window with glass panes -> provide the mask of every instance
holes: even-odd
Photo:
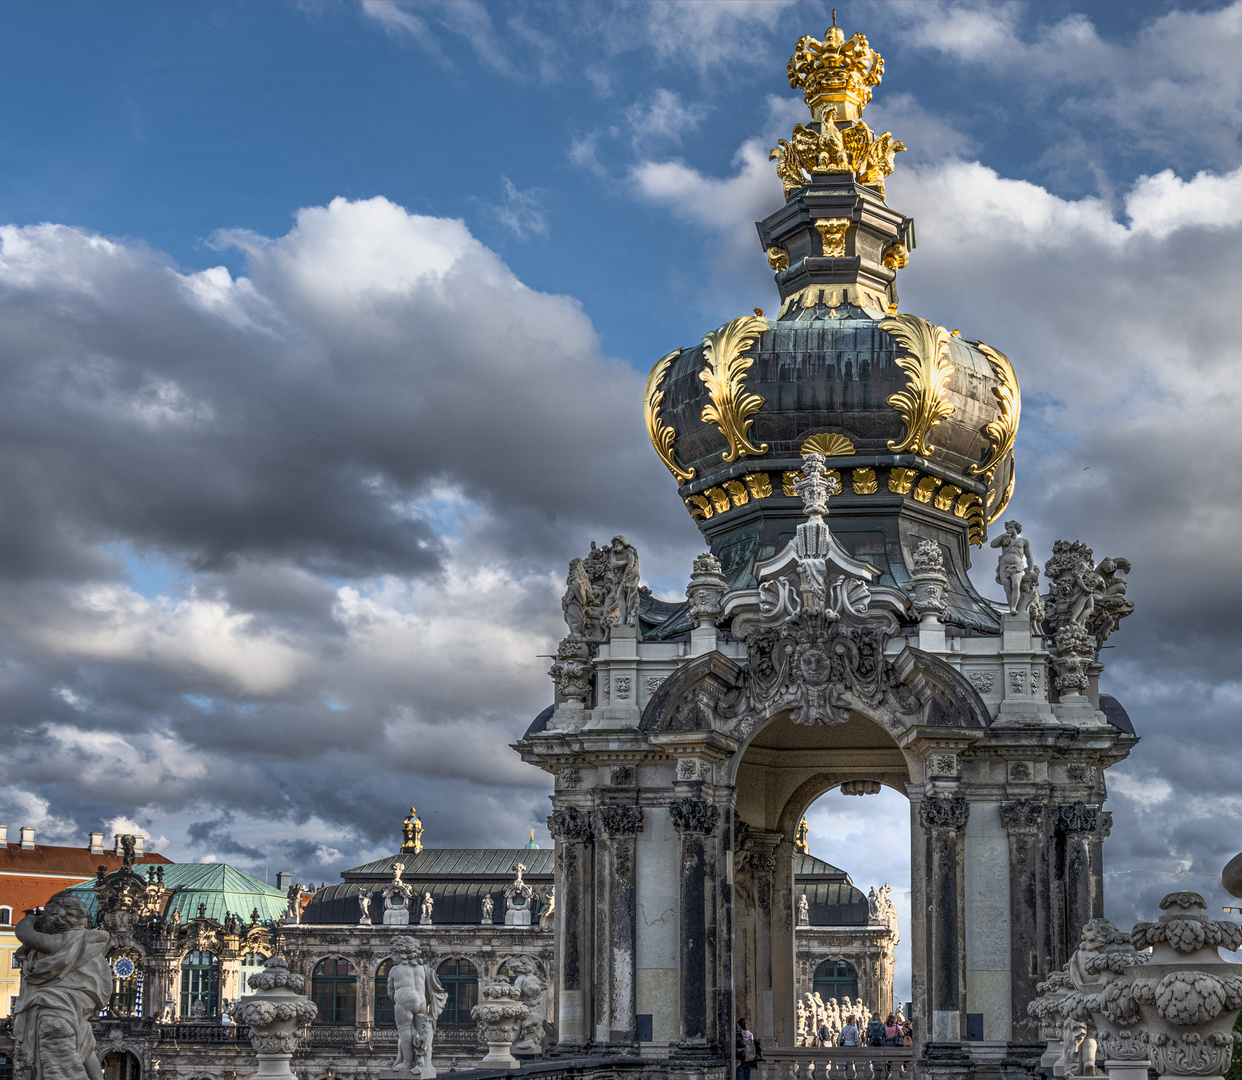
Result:
[[[394,1003],[388,994],[387,987],[388,975],[395,961],[389,959],[382,962],[376,970],[373,1001],[374,1005],[374,1025],[380,1027],[395,1027]]]
[[[315,968],[312,975],[312,1000],[318,1008],[316,1023],[334,1025],[354,1025],[356,1013],[356,978],[348,961],[340,958],[330,958],[320,962]]]
[[[841,999],[847,996],[853,999],[858,998],[858,982],[856,969],[848,962],[841,960],[826,960],[817,967],[813,979],[813,991],[826,1000],[830,997]]]
[[[180,1014],[183,1019],[194,1020],[219,1019],[220,966],[215,955],[204,951],[192,951],[183,958],[181,966],[181,989]]]
[[[469,961],[464,959],[451,959],[442,963],[436,972],[447,994],[446,1005],[439,1022],[440,1027],[476,1027],[476,1022],[471,1016],[471,1011],[478,1002],[478,980],[476,967]]]
[[[238,997],[248,995],[253,992],[249,985],[249,976],[263,972],[268,957],[258,953],[252,952],[243,954],[240,961],[239,972]]]

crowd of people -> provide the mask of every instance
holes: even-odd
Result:
[[[902,1016],[900,1008],[883,1021],[860,1000],[856,1004],[847,996],[839,1000],[833,996],[825,1002],[818,993],[808,993],[796,1002],[797,1046],[805,1047],[826,1046],[870,1046],[875,1047],[913,1045],[910,1021]]]

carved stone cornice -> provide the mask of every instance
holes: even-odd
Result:
[[[1092,832],[1096,830],[1098,822],[1099,812],[1098,807],[1091,807],[1080,800],[1073,803],[1062,805],[1056,808],[1057,822],[1060,828],[1066,833],[1079,832]]]
[[[1029,833],[1037,833],[1044,823],[1046,804],[1034,799],[1019,799],[1009,802],[1002,803],[1000,807],[1000,815],[1003,826],[1008,832]]]
[[[631,836],[642,830],[642,808],[632,805],[605,805],[598,808],[600,831],[605,835],[613,837]]]
[[[714,833],[719,820],[719,808],[701,799],[683,798],[669,803],[669,810],[675,827],[681,832],[701,833],[707,835]]]
[[[569,842],[590,842],[593,838],[593,831],[589,815],[580,811],[575,807],[565,807],[554,811],[547,819],[547,826],[553,838]]]
[[[963,829],[969,816],[969,807],[964,796],[959,794],[950,796],[929,795],[924,797],[920,806],[920,818],[924,828],[940,828]]]

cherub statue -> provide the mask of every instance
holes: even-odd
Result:
[[[809,903],[807,895],[803,892],[798,902],[798,925],[802,926],[809,925]]]
[[[370,912],[371,896],[367,893],[360,893],[358,897],[358,903],[360,911],[359,925],[371,925]]]
[[[420,924],[425,925],[430,925],[432,921],[432,913],[434,901],[431,892],[425,892],[421,901],[420,908]]]
[[[102,1080],[102,1070],[96,1054],[91,1019],[107,1006],[112,990],[112,974],[107,957],[111,937],[106,930],[92,929],[90,913],[82,901],[62,893],[54,895],[37,914],[25,916],[14,929],[16,937],[29,952],[22,965],[20,992],[13,1008],[13,1038],[22,1058],[32,1069],[33,1080]]]

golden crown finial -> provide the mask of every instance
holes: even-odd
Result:
[[[906,148],[888,132],[877,137],[860,117],[883,73],[884,61],[860,32],[847,39],[836,25],[834,10],[833,23],[822,42],[807,35],[799,39],[787,66],[791,88],[801,90],[815,126],[795,125],[790,141],[780,140],[769,156],[777,162],[777,171],[787,195],[811,182],[805,174],[853,174],[861,184],[875,188],[882,199],[885,194],[884,180],[893,172],[895,154]]]

